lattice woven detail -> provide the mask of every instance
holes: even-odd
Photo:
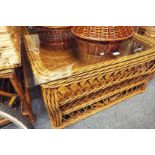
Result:
[[[64,104],[80,97],[84,96],[91,94],[91,92],[94,92],[108,86],[110,86],[117,83],[122,81],[126,79],[130,79],[137,76],[147,74],[149,74],[155,71],[155,61],[151,61],[144,64],[135,66],[130,68],[126,68],[119,70],[114,71],[116,72],[112,72],[104,74],[96,74],[95,76],[83,79],[82,79],[78,82],[76,82],[76,81],[67,85],[62,85],[57,88],[58,92],[58,102],[59,100],[60,104]]]
[[[91,114],[101,110],[106,107],[113,105],[113,103],[117,102],[120,100],[128,98],[128,97],[139,93],[143,91],[146,86],[147,81],[150,79],[150,75],[145,75],[139,77],[124,81],[115,85],[110,86],[102,89],[100,89],[87,95],[81,96],[77,98],[70,102],[64,103],[61,105],[58,101],[58,90],[56,89],[50,89],[42,88],[43,95],[44,99],[53,127],[58,128],[64,127],[77,121],[78,120],[82,119],[89,116]]]
[[[76,36],[80,38],[85,39],[97,41],[115,41],[127,39],[131,37],[132,35],[133,37],[133,28],[130,26],[74,26],[76,27],[72,27],[72,33]]]

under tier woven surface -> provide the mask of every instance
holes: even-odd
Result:
[[[76,122],[100,111],[110,107],[115,104],[130,97],[138,94],[143,92],[145,90],[147,82],[150,78],[149,75],[145,75],[147,76],[140,77],[126,81],[123,82],[119,84],[108,87],[106,89],[102,89],[96,92],[94,92],[89,95],[87,95],[71,102],[65,103],[64,105],[60,105],[58,101],[57,100],[58,98],[57,93],[59,94],[56,89],[51,89],[53,90],[47,89],[42,87],[43,96],[47,110],[49,114],[49,116],[51,123],[54,128],[63,128]]]

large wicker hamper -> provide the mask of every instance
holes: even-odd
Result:
[[[62,128],[78,121],[98,112],[134,95],[138,94],[144,91],[147,83],[150,79],[152,75],[155,71],[155,44],[153,40],[148,37],[135,34],[133,38],[134,41],[143,45],[146,47],[143,51],[130,55],[111,60],[98,63],[90,65],[80,65],[72,68],[71,74],[68,74],[65,72],[55,79],[53,77],[54,75],[50,67],[48,69],[45,65],[45,62],[34,52],[27,48],[27,54],[30,65],[31,64],[33,73],[38,80],[42,82],[41,87],[42,92],[44,101],[50,118],[51,123],[54,128]],[[51,59],[52,61],[52,54]]]

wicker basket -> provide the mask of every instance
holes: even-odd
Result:
[[[34,27],[34,31],[37,33],[38,33],[40,39],[41,47],[44,47],[49,48],[55,50],[61,50],[68,49],[72,47],[72,41],[71,26],[41,26],[39,27]]]
[[[87,55],[85,54],[91,55],[102,56],[106,54],[110,54],[113,52],[118,51],[119,48],[122,41],[123,40],[130,38],[133,34],[133,32],[132,27],[114,26],[113,27],[111,26],[108,27],[104,26],[79,26],[75,27],[72,27],[72,32],[76,37],[77,44],[79,48],[79,50],[81,57],[85,57],[82,55]]]

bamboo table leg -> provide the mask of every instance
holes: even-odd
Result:
[[[31,110],[30,103],[29,95],[28,90],[25,91],[27,91],[25,95],[24,92],[21,86],[21,84],[17,77],[15,71],[12,76],[11,78],[10,76],[10,80],[14,88],[17,93],[18,97],[19,96],[21,103],[21,111],[23,115],[28,116],[31,122],[34,122],[35,120],[35,118]],[[27,99],[26,97],[27,95]]]

